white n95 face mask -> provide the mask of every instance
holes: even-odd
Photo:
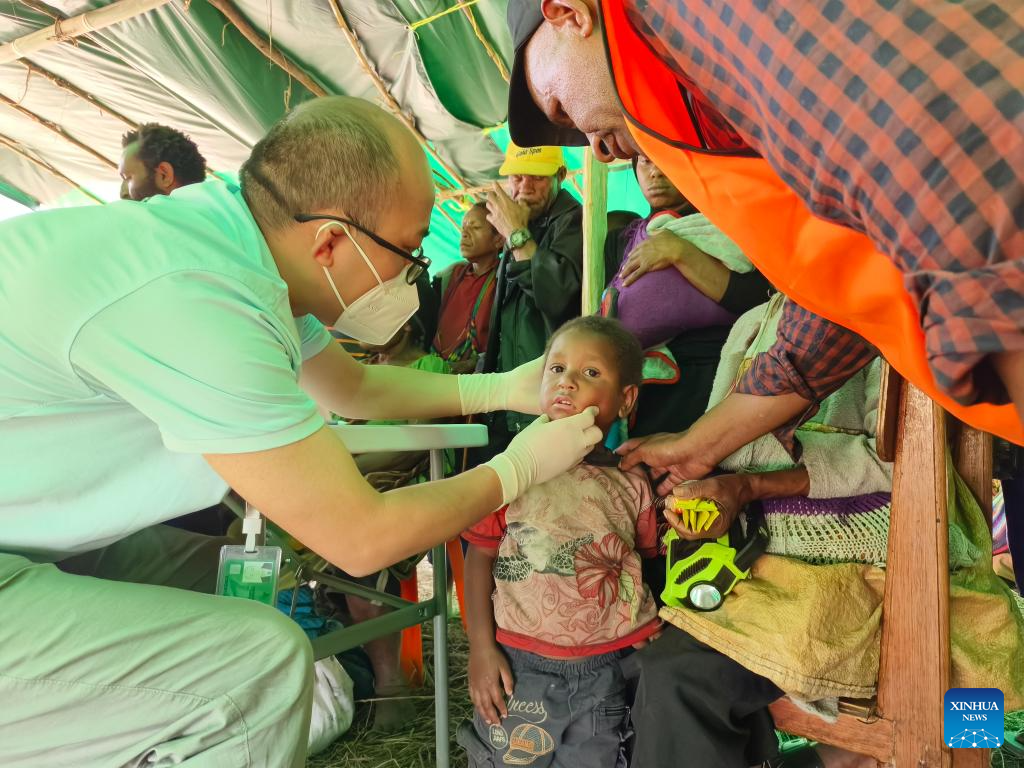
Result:
[[[362,248],[352,237],[349,228],[341,223],[329,222],[318,229],[317,236],[326,228],[333,226],[342,227],[379,283],[347,306],[343,300],[327,267],[323,267],[325,275],[343,310],[333,327],[340,332],[360,341],[377,346],[387,343],[419,308],[419,300],[416,286],[408,284],[406,276],[412,264],[407,264],[398,275],[384,282]]]

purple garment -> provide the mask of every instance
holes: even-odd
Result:
[[[841,498],[821,498],[793,497],[767,498],[761,500],[765,515],[774,515],[781,514],[811,517],[820,516],[836,517],[840,520],[851,515],[867,513],[881,508],[891,503],[891,494],[884,492]]]
[[[687,330],[718,325],[732,325],[738,317],[703,294],[673,267],[645,274],[630,286],[622,287],[621,268],[608,286],[612,304],[605,313],[620,320],[626,328],[634,334],[645,349],[667,342]],[[629,223],[623,233],[626,244],[622,267],[634,249],[648,237],[647,226],[653,215]]]

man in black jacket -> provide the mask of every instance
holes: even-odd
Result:
[[[564,322],[580,314],[582,261],[582,207],[570,194],[561,188],[566,172],[561,147],[522,148],[510,143],[500,173],[508,177],[510,194],[496,183],[488,197],[489,220],[507,242],[499,268],[489,341],[483,369],[486,373],[506,371],[541,356],[550,335]],[[537,417],[513,412],[494,413],[491,419],[489,452],[500,451],[516,433]]]

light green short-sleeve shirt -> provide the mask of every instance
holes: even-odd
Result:
[[[199,454],[251,452],[279,447],[309,436],[324,424],[313,402],[297,385],[302,361],[323,351],[331,337],[313,317],[292,318],[287,290],[264,240],[236,187],[210,180],[143,203],[125,202],[32,214],[0,223],[0,550],[49,560],[103,546],[149,525],[216,503],[227,488]]]

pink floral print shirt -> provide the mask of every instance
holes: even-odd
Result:
[[[657,555],[657,519],[650,486],[643,473],[582,464],[548,482],[530,489],[523,496],[484,519],[462,535],[472,545],[496,553],[494,573],[496,587],[493,599],[498,641],[506,645],[554,658],[596,655],[624,648],[647,638],[658,629],[657,606],[642,579],[640,558]]]

